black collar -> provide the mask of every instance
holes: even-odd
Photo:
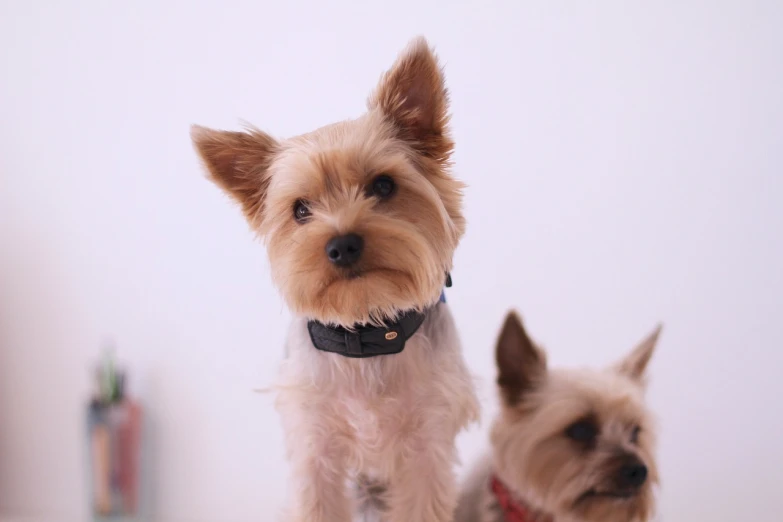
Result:
[[[373,326],[358,326],[350,330],[340,326],[329,326],[315,320],[310,320],[307,325],[311,340],[316,349],[352,358],[364,358],[382,355],[390,355],[402,352],[408,339],[414,335],[426,318],[426,312],[409,311],[393,322],[388,322],[379,327]],[[451,287],[451,276],[447,274],[446,286]],[[438,304],[445,302],[445,295],[442,294]]]
[[[353,358],[363,358],[381,355],[397,354],[403,351],[406,341],[414,334],[424,321],[426,317],[425,313],[410,311],[405,314],[396,321],[380,327],[369,326],[357,327],[351,331],[339,326],[328,326],[315,320],[308,321],[308,330],[313,344],[317,349]]]

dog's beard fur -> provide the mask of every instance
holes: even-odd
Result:
[[[578,370],[548,369],[545,352],[531,341],[517,316],[511,312],[506,320],[497,345],[498,383],[502,399],[501,412],[492,429],[493,464],[495,472],[517,497],[544,519],[550,518],[556,522],[624,522],[649,520],[654,510],[654,491],[658,483],[658,474],[654,455],[655,437],[654,421],[644,402],[645,371],[658,337],[658,329],[618,364],[605,370]],[[622,485],[618,479],[621,467],[630,462],[645,465],[648,479],[637,489]],[[579,442],[567,435],[568,428],[579,422],[586,422],[595,429],[596,437],[586,442]]]
[[[398,315],[402,311],[425,308],[437,301],[457,244],[464,231],[464,219],[461,213],[462,184],[449,175],[450,157],[453,146],[448,130],[447,93],[440,68],[424,39],[416,39],[381,80],[368,102],[368,112],[357,119],[327,126],[307,134],[279,141],[258,130],[227,132],[194,127],[191,135],[212,179],[240,204],[252,228],[266,240],[273,278],[290,308],[299,315],[349,327],[365,323],[377,324]],[[333,237],[349,233],[359,234],[364,240],[364,251],[359,262],[348,270],[332,265],[325,254],[325,244]],[[367,191],[375,177],[389,174],[396,184],[396,191],[391,198],[380,200]],[[312,214],[305,224],[293,219],[296,201],[305,201]]]

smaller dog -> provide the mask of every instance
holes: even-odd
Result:
[[[655,432],[650,414],[645,405],[646,368],[654,351],[660,331],[660,326],[615,366],[601,370],[548,369],[545,354],[528,336],[518,316],[512,312],[506,318],[495,350],[502,409],[491,431],[492,455],[476,468],[466,483],[457,513],[457,522],[644,522],[651,519],[655,504],[654,491],[659,479],[654,454]]]

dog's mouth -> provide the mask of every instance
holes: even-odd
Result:
[[[383,277],[384,275],[393,276],[407,275],[403,271],[395,269],[379,267],[365,268],[351,267],[349,268],[344,268],[339,270],[337,280],[353,280],[360,279],[364,277],[375,276],[379,276]]]
[[[604,490],[590,489],[581,495],[574,504],[579,504],[585,501],[596,499],[604,499],[627,500],[633,499],[639,495],[640,490],[636,489],[632,490]]]
[[[358,279],[364,274],[366,274],[366,271],[355,269],[343,269],[340,274],[340,278],[346,280],[353,280]]]
[[[317,298],[321,298],[335,285],[360,285],[370,284],[375,281],[382,280],[386,280],[397,281],[399,286],[399,281],[403,281],[407,283],[411,282],[411,277],[407,272],[393,268],[379,267],[358,267],[346,267],[332,270],[328,277],[324,281],[318,291]]]

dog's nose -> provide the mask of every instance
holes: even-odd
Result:
[[[356,234],[349,234],[334,237],[326,243],[326,253],[329,260],[336,265],[343,267],[350,266],[358,261],[362,253],[364,245],[364,241],[362,237]]]
[[[633,488],[640,488],[645,482],[648,475],[648,470],[646,466],[640,462],[628,464],[620,468],[619,477],[619,482],[622,487]]]

